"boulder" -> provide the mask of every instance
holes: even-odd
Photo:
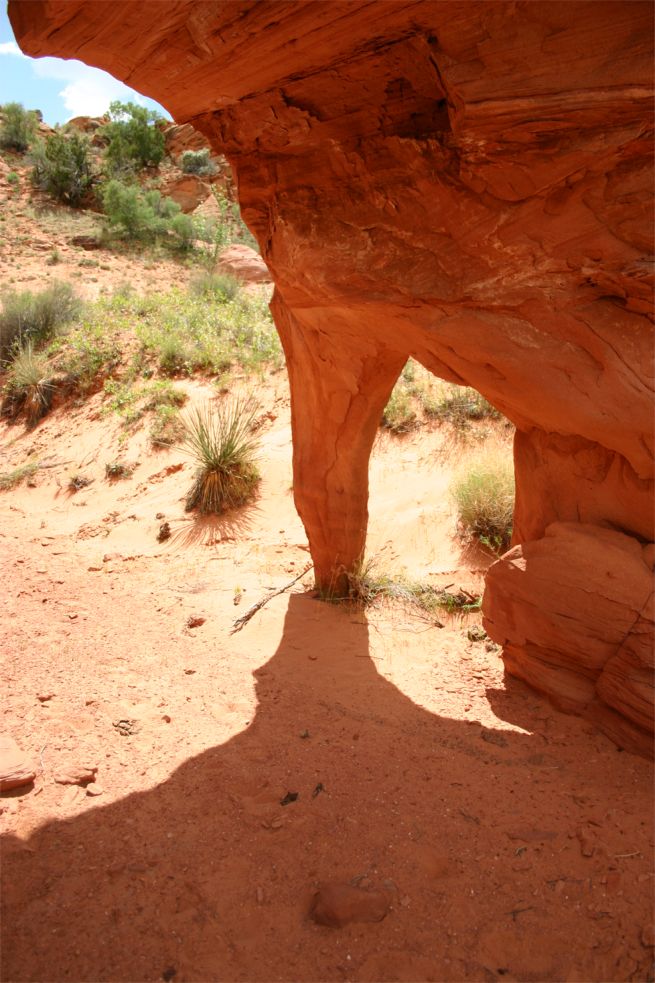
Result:
[[[35,780],[36,772],[28,757],[24,754],[16,743],[9,735],[0,734],[0,791],[5,791],[30,784]]]
[[[178,176],[177,175],[162,183],[159,189],[162,195],[173,199],[180,207],[184,213],[191,213],[211,195],[211,187],[207,182],[195,175],[183,174]]]
[[[621,532],[583,523],[554,523],[547,527],[544,538],[514,547],[489,569],[483,605],[484,627],[491,638],[502,646],[506,669],[548,695],[562,709],[588,716],[617,737],[617,714],[624,722],[623,732],[618,738],[625,746],[643,753],[652,753],[655,712],[655,618],[653,586],[653,548]]]
[[[219,255],[216,266],[217,272],[226,273],[243,283],[257,283],[270,282],[271,276],[266,264],[258,253],[250,247],[245,245],[234,244],[223,250]]]

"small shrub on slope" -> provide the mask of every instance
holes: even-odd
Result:
[[[57,131],[44,141],[39,143],[32,154],[33,165],[32,178],[34,184],[61,202],[75,207],[79,205],[93,181],[89,151],[89,142],[87,138],[76,132],[65,134],[61,131]]]
[[[0,363],[9,359],[12,349],[31,341],[34,345],[49,339],[62,327],[74,319],[81,309],[81,304],[70,285],[62,282],[56,282],[36,295],[28,291],[18,293],[13,291],[4,295],[2,299],[2,311],[0,315]]]
[[[219,513],[243,505],[253,497],[260,478],[255,462],[255,454],[258,441],[252,430],[258,406],[250,399],[235,398],[214,409],[210,404],[192,412],[184,422],[185,434],[182,444],[196,459],[198,466],[186,503],[186,511],[197,509],[202,513]]]
[[[156,124],[163,118],[157,112],[130,102],[113,101],[109,110],[110,122],[103,127],[101,132],[103,137],[108,140],[106,159],[112,174],[127,173],[160,163],[164,155],[164,136]]]
[[[501,552],[508,548],[511,539],[515,490],[512,458],[508,448],[491,444],[467,459],[451,484],[451,494],[456,505],[461,526],[465,533],[476,538],[496,552]]]
[[[29,148],[34,138],[38,124],[38,118],[36,112],[26,110],[20,103],[12,102],[0,106],[0,112],[2,119],[0,126],[0,147],[17,151],[23,153]]]

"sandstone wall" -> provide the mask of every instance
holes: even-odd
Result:
[[[617,717],[640,729],[635,745],[652,729],[652,669],[606,624],[603,661],[588,665],[589,614],[560,623],[556,642],[530,628],[532,584],[540,583],[548,613],[564,577],[584,593],[591,552],[598,570],[610,571],[619,556],[619,576],[607,579],[611,596],[638,550],[645,570],[653,555],[641,549],[653,536],[652,162],[652,5],[648,2],[345,2],[111,3],[10,0],[9,10],[18,41],[27,53],[76,57],[102,67],[162,102],[180,123],[193,122],[232,163],[245,220],[257,236],[277,287],[273,307],[287,357],[292,395],[296,502],[307,531],[319,586],[343,591],[365,545],[368,459],[381,410],[409,354],[446,379],[474,386],[517,425],[515,550],[493,568],[486,591],[489,632],[504,643],[506,666],[579,711],[593,703],[596,719],[611,730]],[[639,638],[644,614],[624,599],[619,606]],[[509,622],[518,604],[524,611],[518,636]],[[515,575],[518,563],[526,565],[519,603]]]

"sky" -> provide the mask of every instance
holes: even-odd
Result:
[[[51,57],[29,58],[21,53],[15,40],[7,14],[5,0],[0,0],[0,103],[19,102],[27,109],[40,109],[45,122],[50,125],[61,124],[76,116],[102,116],[113,100],[132,101],[156,110],[166,117],[171,117],[161,106],[124,85],[107,73],[76,60],[67,60]]]

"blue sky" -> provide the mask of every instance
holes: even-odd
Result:
[[[170,118],[168,113],[155,102],[137,93],[105,72],[88,66],[79,61],[48,57],[36,59],[26,57],[18,49],[7,14],[4,0],[0,0],[0,104],[19,101],[26,109],[40,109],[45,122],[52,126],[79,115],[100,116],[105,112],[112,100],[133,101],[157,110],[163,115]]]

